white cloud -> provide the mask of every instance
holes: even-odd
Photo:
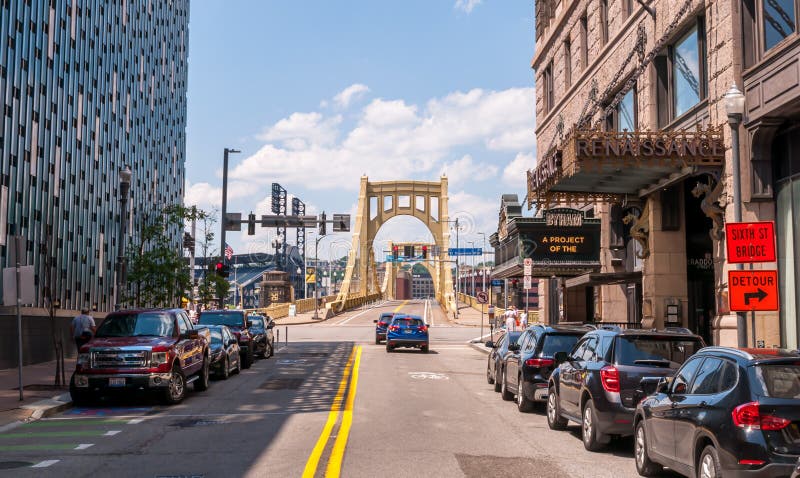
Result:
[[[351,102],[361,97],[371,90],[367,86],[359,83],[356,83],[346,88],[336,95],[334,96],[333,100],[339,107],[348,108]]]
[[[464,155],[463,157],[452,162],[447,163],[442,166],[440,174],[447,175],[450,186],[463,187],[464,183],[468,183],[471,181],[485,181],[496,176],[499,168],[495,165],[482,162],[475,162],[471,155]]]
[[[459,237],[468,237],[477,235],[478,232],[483,232],[490,233],[496,230],[499,205],[499,198],[495,201],[490,200],[473,193],[464,191],[459,191],[454,193],[450,193],[448,204],[450,221],[459,218]],[[455,234],[451,231],[451,242],[455,245]],[[460,247],[465,247],[461,243]]]
[[[520,153],[503,169],[503,179],[506,184],[513,186],[515,191],[526,190],[527,170],[535,168],[536,161],[533,153],[528,154]]]
[[[187,182],[184,203],[187,206],[196,206],[201,209],[208,210],[215,206],[220,206],[222,193],[221,188],[215,187],[206,182],[192,184]]]
[[[257,139],[265,141],[277,141],[282,142],[284,147],[291,150],[301,150],[313,145],[328,145],[334,142],[338,134],[338,127],[342,120],[341,116],[337,115],[326,119],[319,112],[303,113],[293,113],[289,118],[284,118],[258,135]]]
[[[457,0],[454,6],[455,9],[461,10],[469,14],[474,8],[482,2],[482,0]]]
[[[456,92],[430,100],[422,106],[407,103],[399,99],[373,99],[360,112],[349,132],[343,127],[341,115],[327,117],[320,113],[295,113],[267,128],[261,138],[268,143],[236,166],[231,173],[232,178],[265,186],[274,181],[286,186],[297,185],[314,190],[355,190],[358,186],[357,178],[366,173],[373,181],[425,175],[443,169],[458,182],[458,174],[450,167],[459,163],[443,164],[456,155],[456,150],[529,152],[533,147],[534,117],[532,107],[535,97],[533,88],[511,88],[499,91],[475,89],[465,92]],[[501,166],[489,162],[485,168],[486,174],[496,175]],[[484,164],[462,158],[463,163],[476,169]]]

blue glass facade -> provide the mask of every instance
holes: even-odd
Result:
[[[12,235],[22,235],[27,243],[27,261],[36,271],[37,306],[45,306],[50,289],[63,308],[97,307],[98,311],[110,311],[114,303],[115,267],[120,226],[119,171],[126,163],[133,171],[128,217],[129,245],[141,216],[169,204],[182,203],[184,180],[189,0],[0,0],[0,187],[0,266],[10,266],[9,247]],[[180,231],[168,231],[175,239],[176,250],[180,247]]]

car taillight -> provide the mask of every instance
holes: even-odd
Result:
[[[788,426],[791,422],[790,420],[772,415],[764,414],[760,414],[759,402],[750,402],[737,406],[732,413],[733,422],[737,427],[770,431],[780,430]]]
[[[389,330],[395,332],[399,330],[399,326],[394,325],[389,327]]]
[[[600,371],[602,387],[608,392],[620,392],[621,388],[620,382],[619,371],[615,367],[611,366],[604,366]]]
[[[553,366],[555,362],[553,359],[541,358],[531,358],[533,359],[528,359],[523,363],[527,366],[533,367],[537,367],[541,368],[542,367]]]
[[[419,326],[418,329],[419,332],[427,332],[428,328],[427,326],[423,325],[424,326]]]

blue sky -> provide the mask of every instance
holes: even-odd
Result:
[[[270,184],[276,181],[305,202],[312,213],[323,211],[355,214],[359,176],[365,173],[373,180],[411,179],[436,181],[443,172],[450,178],[450,216],[459,216],[467,224],[462,241],[482,241],[477,232],[495,232],[501,193],[525,194],[524,170],[533,168],[535,154],[533,73],[529,66],[534,43],[532,2],[526,0],[407,0],[398,3],[375,0],[322,1],[232,0],[224,2],[196,1],[191,3],[189,66],[186,203],[211,208],[220,204],[222,151],[226,146],[243,150],[230,158],[229,211],[268,214]],[[430,236],[420,222],[411,218],[395,218],[381,229],[377,240],[422,240]],[[272,231],[259,229],[257,236],[229,232],[228,241],[237,253],[263,251],[272,240]],[[320,256],[342,255],[330,245],[350,243],[348,234],[338,234],[321,244]]]

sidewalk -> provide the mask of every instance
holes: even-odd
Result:
[[[71,406],[68,387],[58,388],[53,386],[56,366],[55,361],[23,366],[24,401],[19,401],[18,378],[18,368],[0,370],[0,431],[6,430],[29,420],[48,416]],[[68,383],[75,366],[75,358],[65,358],[65,377]]]
[[[289,325],[302,325],[307,324],[320,323],[325,321],[325,309],[321,308],[318,312],[319,319],[313,319],[314,311],[311,311],[298,314],[294,317],[284,317],[274,320],[275,324],[280,326]]]

